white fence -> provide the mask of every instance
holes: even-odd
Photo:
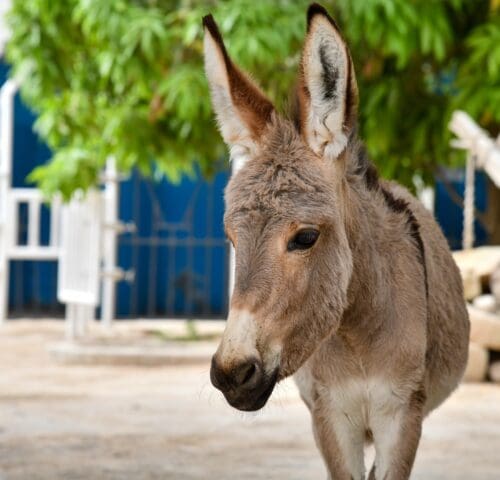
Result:
[[[115,316],[115,283],[127,274],[116,267],[116,255],[117,235],[131,228],[121,224],[118,220],[119,179],[116,171],[114,159],[110,158],[103,176],[103,189],[92,191],[85,195],[78,191],[69,204],[63,204],[56,198],[50,203],[50,230],[48,243],[42,244],[40,236],[41,226],[41,210],[44,200],[41,192],[34,188],[12,188],[14,108],[14,100],[18,87],[13,80],[8,80],[0,90],[0,324],[8,319],[9,279],[10,260],[54,260],[58,262],[58,299],[66,305],[67,335],[71,338],[84,334],[89,320],[94,318],[96,306],[101,305],[101,320],[104,325],[111,326]],[[27,241],[22,243],[19,234],[21,208],[27,208]]]

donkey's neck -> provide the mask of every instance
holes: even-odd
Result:
[[[371,184],[364,177],[356,181],[347,183],[347,201],[346,216],[347,230],[353,258],[353,269],[348,294],[348,306],[344,314],[341,324],[341,331],[348,335],[366,335],[371,336],[375,330],[379,330],[383,323],[392,317],[390,310],[392,305],[390,300],[392,294],[391,263],[395,259],[387,249],[387,243],[389,238],[400,238],[404,235],[402,223],[389,220],[393,214],[387,206],[384,196],[385,187],[379,183],[378,178],[370,179]]]

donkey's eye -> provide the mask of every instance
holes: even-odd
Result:
[[[309,228],[298,231],[293,238],[288,242],[287,247],[287,251],[300,250],[305,250],[310,248],[314,245],[317,240],[319,236],[319,231],[312,229]]]

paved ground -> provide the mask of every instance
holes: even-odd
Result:
[[[64,366],[56,364],[47,354],[47,345],[62,338],[62,326],[51,324],[40,333],[34,328],[7,327],[0,331],[0,480],[117,479],[204,479],[308,480],[325,478],[323,466],[313,443],[308,415],[292,384],[281,385],[266,410],[256,415],[246,415],[230,410],[208,382],[208,365],[159,367],[101,366]],[[500,387],[485,384],[463,386],[441,409],[430,417],[426,424],[413,478],[423,480],[483,480],[500,478]]]

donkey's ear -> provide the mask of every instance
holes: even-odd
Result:
[[[272,104],[255,84],[239,69],[232,62],[227,52],[217,25],[212,16],[209,15],[203,18],[204,33],[204,53],[205,69],[211,92],[213,106],[217,116],[219,126],[223,139],[230,148],[232,156],[246,156],[255,146],[255,140],[262,134],[271,118],[274,108]]]
[[[356,124],[358,94],[355,75],[350,54],[335,22],[323,7],[312,3],[307,12],[308,28],[300,68],[298,95],[300,122],[300,130],[309,145],[316,153],[329,159],[337,158],[344,150],[347,145],[349,137]]]

